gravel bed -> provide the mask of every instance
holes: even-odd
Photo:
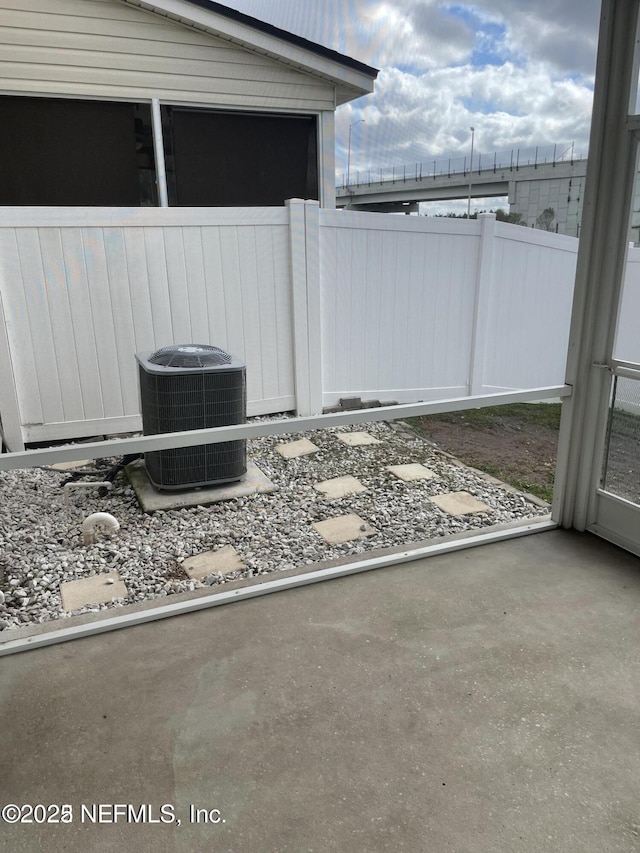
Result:
[[[0,631],[135,602],[297,567],[325,560],[467,531],[476,532],[491,525],[546,515],[548,508],[457,463],[400,424],[377,423],[354,427],[326,429],[286,436],[274,436],[248,441],[248,455],[278,488],[275,493],[249,496],[207,506],[144,514],[124,475],[120,475],[112,492],[100,498],[95,490],[72,490],[70,504],[64,506],[62,486],[69,474],[45,468],[0,472]],[[61,606],[60,583],[116,570],[127,586],[129,597],[67,613]],[[202,582],[190,580],[180,566],[186,557],[232,544],[246,565],[245,570],[207,576]],[[376,530],[375,535],[340,545],[328,545],[310,524],[346,513],[355,513]],[[489,511],[452,518],[428,500],[430,496],[464,490],[490,506]],[[118,518],[120,529],[113,537],[101,536],[94,545],[82,544],[81,525],[86,515],[104,511]],[[327,498],[313,488],[316,482],[350,474],[358,479],[368,491],[336,500]],[[385,469],[387,465],[420,462],[437,474],[435,479],[404,482]],[[320,448],[317,453],[288,461],[275,451],[277,444],[306,437]],[[336,432],[365,431],[381,440],[380,444],[350,448],[336,438]]]

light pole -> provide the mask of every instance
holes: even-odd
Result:
[[[475,131],[474,127],[471,127],[471,158],[469,173],[468,203],[467,218],[470,219],[471,196],[472,188],[472,176],[473,160],[474,138]]]
[[[347,189],[350,185],[350,170],[351,148],[351,140],[352,128],[359,123],[364,123],[365,121],[363,118],[349,125],[348,146],[348,155],[347,178]]]

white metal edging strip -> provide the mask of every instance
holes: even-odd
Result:
[[[519,527],[486,532],[458,540],[429,545],[399,553],[375,557],[346,565],[322,569],[242,588],[160,606],[152,609],[122,614],[95,622],[54,630],[38,635],[11,640],[0,644],[0,657],[142,624],[226,604],[355,574],[482,545],[555,529],[558,525],[549,519],[523,525]]]
[[[238,424],[228,426],[78,444],[72,444],[4,454],[0,454],[0,471],[47,465],[57,462],[75,461],[80,453],[83,459],[92,459],[114,455],[132,454],[283,434],[302,432],[315,429],[397,419],[469,409],[570,396],[572,389],[568,384],[518,391],[510,391],[487,395],[469,396],[433,401],[347,411],[338,413]]]

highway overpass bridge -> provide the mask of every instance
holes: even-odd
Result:
[[[523,165],[514,164],[484,168],[474,168],[472,173],[464,170],[425,173],[417,166],[409,171],[397,166],[392,175],[376,182],[369,174],[351,173],[350,182],[336,188],[336,205],[350,209],[386,212],[416,212],[419,203],[460,199],[467,199],[471,187],[471,198],[508,197],[510,213],[521,213],[523,223],[535,227],[537,218],[546,208],[553,208],[556,216],[551,229],[574,236],[579,236],[587,159],[581,159]]]

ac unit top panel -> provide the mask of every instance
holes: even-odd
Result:
[[[190,374],[194,372],[211,371],[237,371],[245,368],[244,362],[238,358],[217,347],[204,344],[182,344],[164,347],[153,352],[136,353],[136,358],[144,372],[167,375]]]

